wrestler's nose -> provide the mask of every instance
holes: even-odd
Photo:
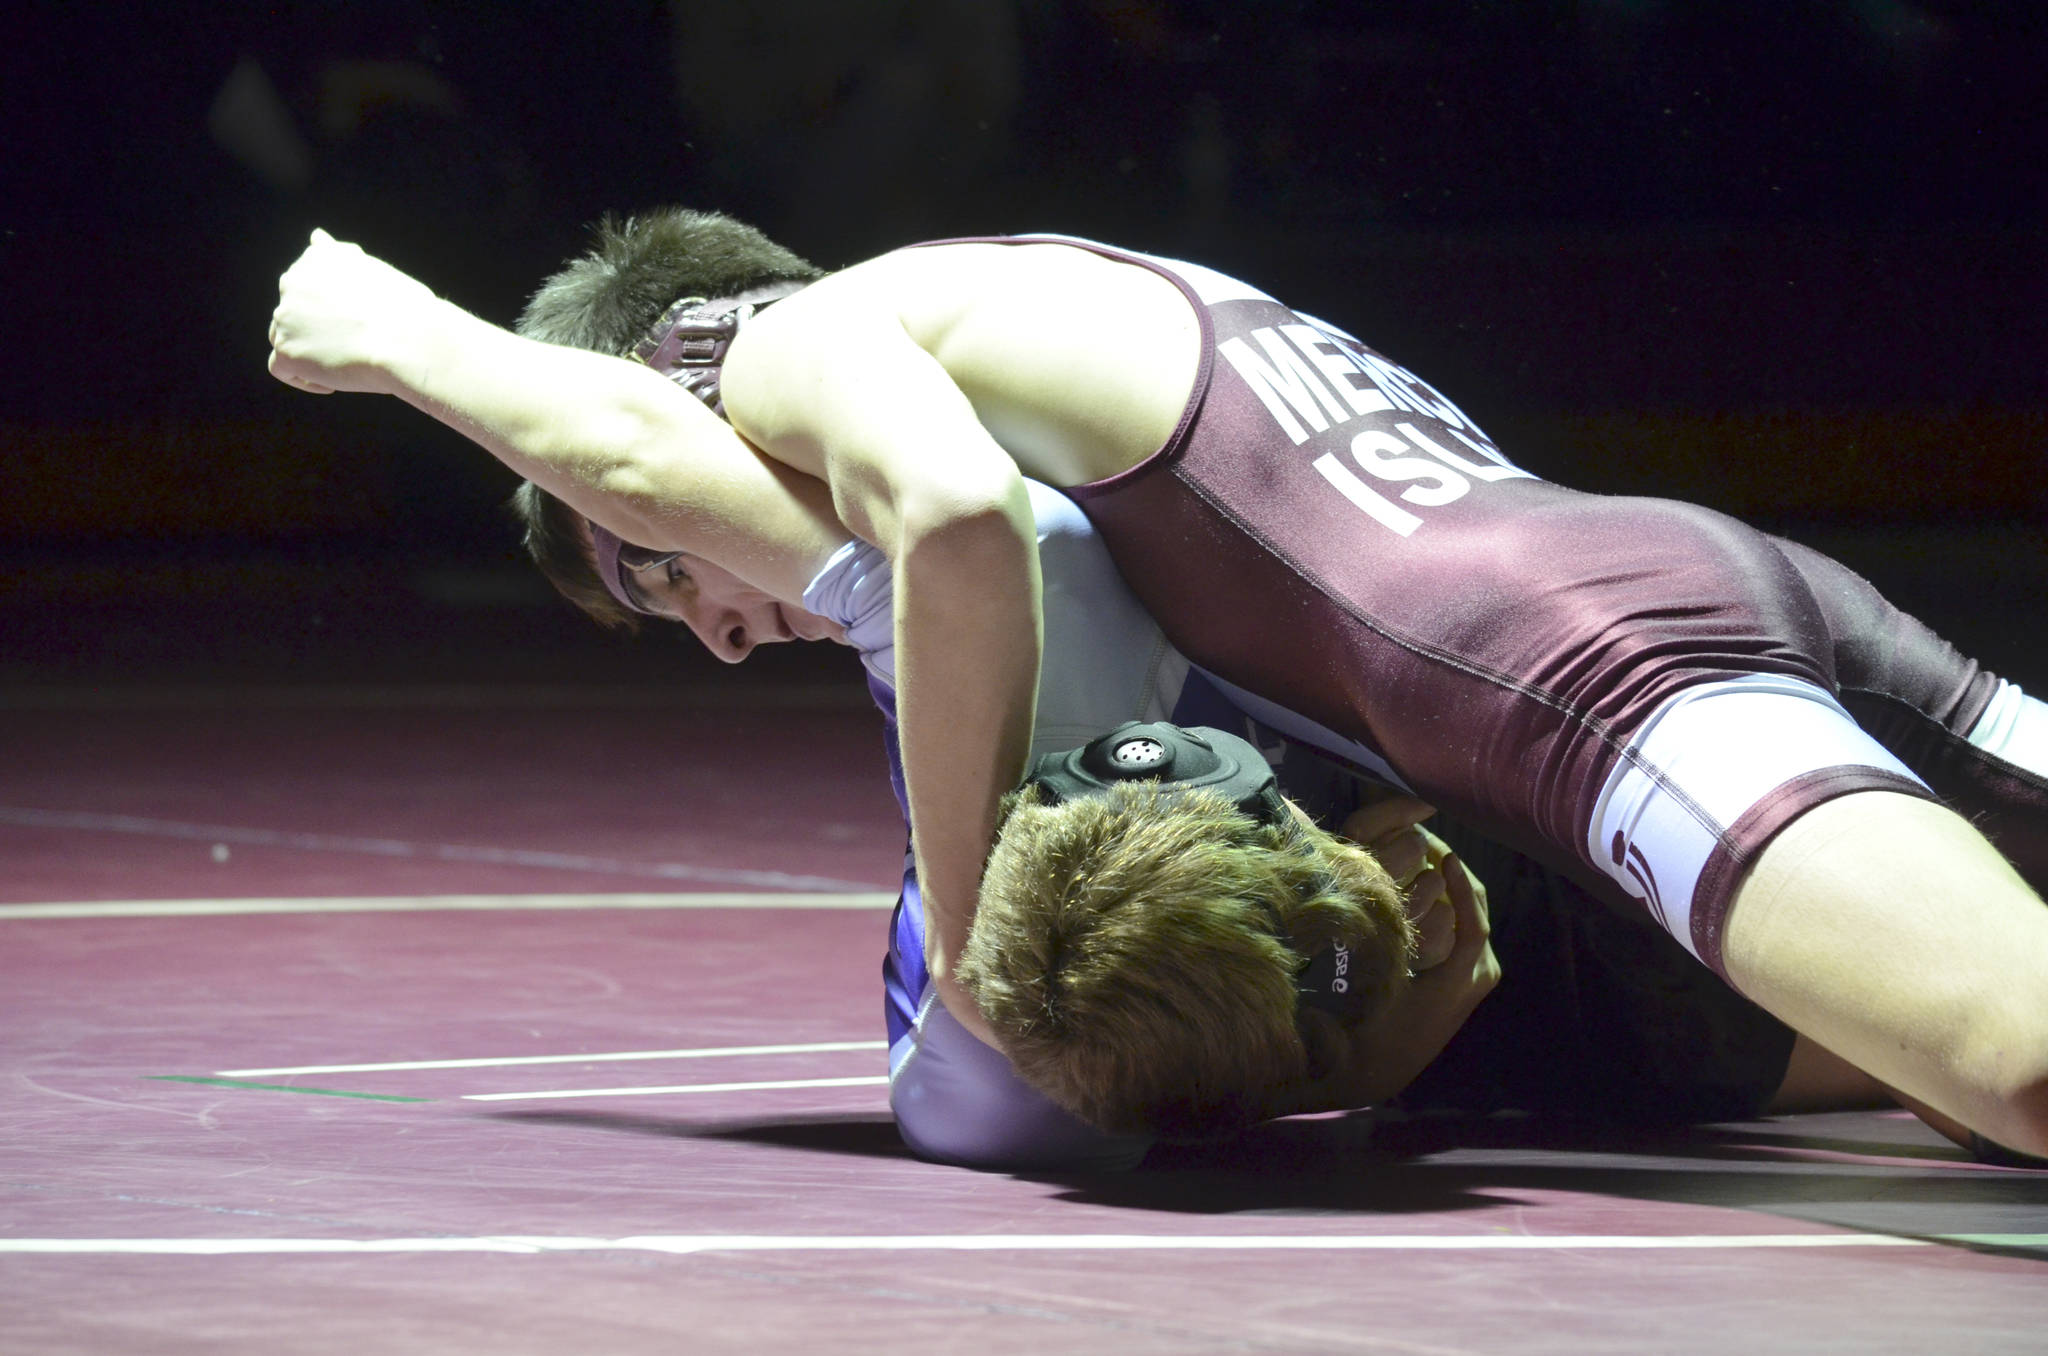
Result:
[[[700,641],[715,657],[728,664],[737,664],[746,658],[757,643],[755,633],[740,612],[728,607],[717,607],[688,615],[685,620]]]
[[[739,614],[729,613],[717,621],[705,638],[705,643],[719,659],[730,664],[737,664],[747,657],[756,644],[755,637]]]

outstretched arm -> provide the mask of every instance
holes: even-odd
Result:
[[[658,374],[625,360],[527,341],[469,315],[360,249],[319,232],[283,279],[271,330],[273,375],[307,392],[362,391],[396,395],[478,443],[508,466],[630,542],[703,556],[784,601],[794,601],[848,528],[885,550],[895,571],[897,678],[902,749],[927,910],[931,968],[949,1010],[985,1039],[986,1025],[951,975],[973,911],[981,868],[996,829],[995,803],[1019,779],[1028,752],[1041,640],[1034,524],[1021,476],[941,369],[895,325],[846,334],[827,326],[778,351],[753,337],[795,298],[756,320],[726,366],[726,404],[744,438]]]
[[[761,456],[700,403],[637,362],[522,339],[436,297],[426,286],[356,247],[316,230],[307,249],[280,280],[280,300],[272,321],[270,371],[282,381],[315,394],[351,391],[396,395],[474,441],[511,468],[625,539],[651,548],[685,550],[712,561],[783,601],[797,601],[821,561],[845,538],[821,482]]]

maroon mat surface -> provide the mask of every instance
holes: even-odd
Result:
[[[1368,1115],[1278,1123],[1228,1145],[1170,1150],[1133,1175],[1032,1179],[937,1168],[908,1157],[888,1121],[878,970],[900,838],[871,716],[854,705],[802,700],[714,710],[676,703],[300,694],[292,699],[62,705],[6,710],[0,929],[0,1350],[29,1352],[802,1351],[2036,1352],[2048,1313],[2048,1176],[1975,1165],[1906,1117],[1863,1112],[1649,1136],[1508,1122],[1375,1124]]]

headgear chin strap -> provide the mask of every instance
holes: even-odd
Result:
[[[1262,754],[1245,739],[1210,727],[1184,727],[1162,722],[1127,722],[1078,749],[1042,755],[1035,759],[1023,785],[1037,790],[1044,802],[1054,804],[1107,794],[1117,783],[1151,781],[1172,792],[1203,790],[1214,792],[1262,825],[1281,826],[1292,812],[1278,790],[1277,776]],[[1303,960],[1295,975],[1297,1007],[1321,1010],[1348,1024],[1364,1016],[1368,994],[1356,981],[1351,945],[1339,939]],[[1276,931],[1292,945],[1275,918]]]

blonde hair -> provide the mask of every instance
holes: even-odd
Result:
[[[1116,786],[1107,794],[1046,806],[1029,790],[1011,795],[1001,835],[988,862],[959,974],[1021,1076],[1066,1108],[1105,1130],[1187,1136],[1233,1128],[1257,1118],[1271,1092],[1308,1075],[1308,1057],[1296,1023],[1296,972],[1305,959],[1337,939],[1351,943],[1370,1011],[1406,971],[1413,935],[1394,882],[1369,853],[1292,815],[1281,825],[1262,825],[1212,792],[1175,793],[1144,781]]]

